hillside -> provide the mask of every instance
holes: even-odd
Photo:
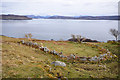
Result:
[[[44,19],[68,19],[81,20],[120,20],[120,16],[61,16],[57,15],[53,16],[42,16],[28,15],[23,15],[25,16],[21,15],[15,15],[10,14],[6,15],[0,15],[0,19],[5,20],[31,20],[32,18],[37,19],[41,18]]]
[[[0,19],[5,20],[30,20],[33,19],[26,16],[14,15],[0,15]]]
[[[120,16],[61,16],[57,15],[51,16],[40,16],[30,15],[25,15],[30,18],[40,19],[38,18],[49,19],[68,19],[81,20],[120,20]]]
[[[28,41],[27,39],[23,38],[12,38],[3,36],[0,36],[1,37],[2,37],[2,68],[3,72],[2,74],[3,78],[56,78],[60,76],[63,78],[117,78],[118,76],[118,63],[116,59],[106,60],[108,61],[96,62],[80,62],[72,60],[68,60],[63,58],[58,57],[58,56],[47,53],[36,48],[32,48],[32,47],[17,43],[22,40],[27,41]],[[62,49],[63,54],[67,56],[73,53],[78,56],[84,56],[91,57],[99,54],[100,53],[98,49],[94,47],[91,47],[85,44],[80,44],[75,42],[65,41],[48,41],[32,39],[32,42],[36,42],[39,44],[43,43],[43,46],[45,46],[49,48],[51,50],[55,50],[59,53]],[[120,48],[117,44],[105,43],[89,43],[92,44],[96,44],[101,46],[105,48],[105,49],[109,49],[112,53],[118,55],[118,48]],[[66,63],[66,67],[61,67],[52,65],[50,64],[54,61],[61,61],[65,63]]]

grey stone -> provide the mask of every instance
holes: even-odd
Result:
[[[55,61],[55,62],[50,63],[53,64],[56,66],[61,66],[65,67],[67,65],[63,62],[59,61]]]

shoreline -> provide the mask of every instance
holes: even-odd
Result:
[[[81,21],[79,20],[90,21],[110,21],[108,20],[113,21],[120,21],[120,19],[116,20],[118,19],[112,19],[114,20],[110,19],[57,19],[45,18],[34,18],[30,19],[0,19],[1,20],[32,20],[37,19],[35,20],[39,19],[50,20],[74,20]]]
[[[37,40],[37,41],[65,41],[66,42],[66,41],[70,41],[71,40],[71,38],[68,39],[66,40],[54,40],[54,39],[53,40],[42,40],[42,39],[35,39],[35,38],[31,38],[32,40]],[[100,42],[105,42],[105,41],[92,40],[92,39],[88,39],[88,40],[91,40],[92,43],[100,43]],[[27,38],[16,38],[16,37],[10,37],[10,38],[16,38],[16,39],[27,39]],[[6,35],[0,35],[1,36],[9,37],[9,36],[6,36]],[[84,41],[83,43],[87,42],[87,41]],[[76,42],[76,41],[72,41],[72,42]],[[97,42],[94,42],[94,41],[97,41]],[[88,41],[89,42],[89,41]],[[106,41],[107,42],[107,41]]]

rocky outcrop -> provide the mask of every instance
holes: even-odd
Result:
[[[86,39],[82,42],[99,42],[96,40]],[[72,39],[68,39],[68,41],[72,41],[77,42],[79,41],[76,39],[70,38]],[[80,41],[84,40],[82,39],[84,38],[80,39]]]

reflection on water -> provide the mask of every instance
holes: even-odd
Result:
[[[61,39],[66,40],[70,38],[71,34],[77,34],[75,35],[79,34],[87,38],[93,39],[101,41],[106,41],[111,39],[115,39],[114,38],[109,32],[109,29],[112,28],[113,28],[117,29],[118,27],[118,23],[117,21],[107,20],[70,20],[54,19],[36,19],[32,20],[3,20],[2,23],[2,35],[4,35],[12,37],[23,38],[26,33],[31,33],[33,34],[33,38],[39,39],[48,40],[52,39],[57,40]]]

